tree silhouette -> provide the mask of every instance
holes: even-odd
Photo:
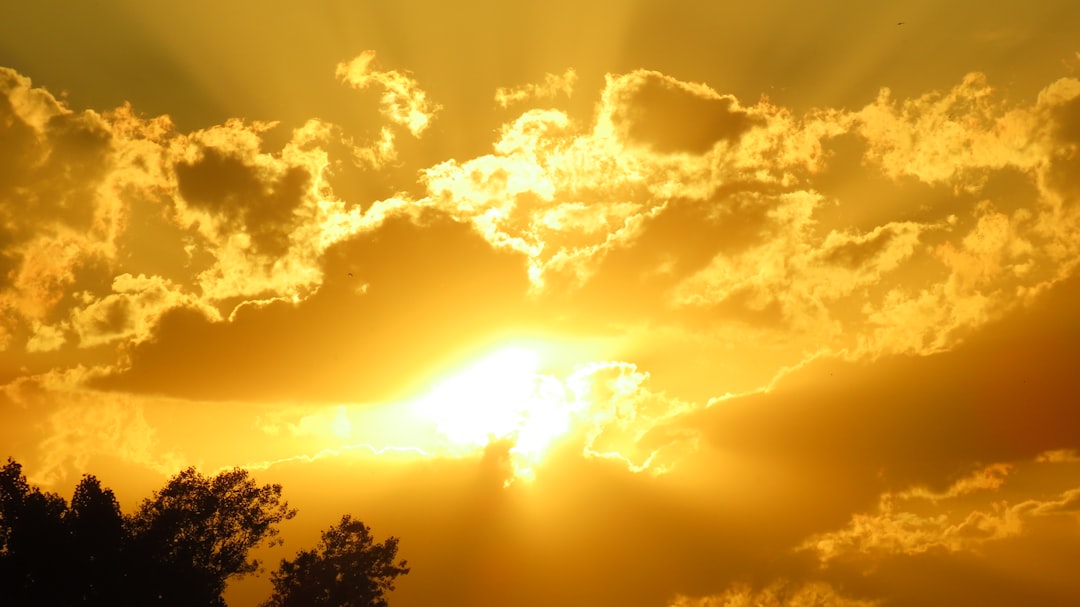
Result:
[[[281,485],[256,485],[246,470],[236,469],[209,478],[190,467],[169,481],[166,486],[144,502],[129,522],[133,555],[140,566],[136,580],[141,603],[147,605],[220,606],[225,604],[222,597],[228,578],[253,572],[258,568],[258,561],[247,559],[248,552],[264,540],[274,538],[278,533],[277,524],[296,515],[281,498]]]
[[[387,607],[384,593],[394,589],[393,579],[409,572],[406,561],[394,562],[398,547],[398,538],[391,537],[381,543],[374,542],[369,527],[345,514],[339,524],[323,532],[321,541],[315,550],[303,550],[292,560],[282,560],[278,571],[272,574],[273,595],[262,607]]]
[[[17,462],[11,459],[0,470],[0,602],[4,607],[75,606],[143,607],[148,606],[220,607],[225,605],[222,595],[228,578],[256,571],[259,562],[248,559],[249,550],[278,534],[277,524],[296,515],[281,498],[281,485],[257,485],[245,470],[235,469],[209,478],[190,468],[177,475],[143,504],[134,515],[123,517],[115,496],[94,477],[85,475],[75,490],[70,506],[60,496],[31,487]]]
[[[111,604],[124,593],[124,550],[129,538],[119,505],[112,491],[102,487],[100,482],[95,476],[85,475],[76,488],[70,506],[64,514],[64,521],[71,542],[70,555],[72,568],[66,574],[69,594],[75,604],[84,605],[104,605]]]
[[[66,563],[60,562],[69,555],[70,541],[62,520],[67,506],[62,497],[52,493],[43,493],[38,488],[30,486],[22,472],[20,464],[9,458],[6,465],[0,468],[0,585],[5,599],[16,605],[60,605],[64,600],[63,577]]]

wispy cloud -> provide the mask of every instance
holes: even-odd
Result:
[[[736,586],[720,594],[701,597],[680,596],[670,603],[667,607],[842,607],[873,607],[882,603],[876,600],[862,600],[845,596],[825,582],[813,582],[800,584],[791,582],[777,582],[758,590],[747,586]]]
[[[533,83],[510,87],[499,87],[495,93],[495,102],[504,109],[512,105],[534,99],[550,99],[562,94],[568,97],[572,95],[574,85],[577,79],[577,74],[572,68],[568,68],[564,73],[560,75],[549,73],[545,74],[543,83]]]
[[[442,108],[438,104],[431,102],[415,80],[407,74],[394,70],[381,71],[373,68],[376,55],[374,51],[369,50],[346,62],[339,63],[335,72],[338,79],[357,89],[364,89],[370,86],[378,86],[383,90],[380,100],[380,111],[386,119],[397,125],[407,128],[413,136],[418,137],[426,130],[434,116]]]
[[[978,553],[985,544],[1019,536],[1025,532],[1025,527],[1038,517],[1075,514],[1080,508],[1080,489],[1069,488],[1050,498],[1027,498],[1011,504],[998,493],[1011,466],[996,463],[958,480],[943,492],[934,492],[921,487],[883,494],[875,512],[855,514],[845,528],[811,536],[798,549],[815,552],[824,566],[836,559],[866,558],[897,554],[915,555],[938,549],[954,553]],[[973,507],[968,496],[974,493],[984,493]]]

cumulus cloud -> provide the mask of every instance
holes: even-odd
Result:
[[[929,352],[954,346],[958,336],[999,316],[1072,271],[1071,239],[1050,226],[1072,225],[1068,214],[1057,210],[1058,191],[1044,186],[1045,161],[1063,149],[1056,125],[1067,121],[1056,108],[1070,103],[1072,79],[1051,84],[1033,105],[1010,106],[999,100],[980,74],[972,74],[951,90],[894,104],[885,92],[877,102],[850,114],[815,111],[796,124],[779,112],[769,115],[763,105],[760,116],[771,116],[764,127],[750,130],[728,155],[762,163],[750,150],[751,143],[785,124],[793,134],[818,133],[813,145],[800,144],[791,158],[803,158],[802,171],[787,172],[780,163],[754,176],[780,175],[781,191],[763,196],[772,233],[741,255],[716,255],[708,268],[685,278],[673,291],[675,301],[696,306],[720,304],[737,296],[758,309],[777,303],[787,329],[810,330],[840,348],[872,355],[889,351]],[[866,163],[880,166],[899,193],[908,188],[898,179],[909,175],[953,192],[939,209],[909,199],[866,228],[836,221],[846,213],[858,217],[859,199],[829,198],[816,191],[819,175],[830,170],[829,142],[848,131],[864,141]],[[1032,193],[998,191],[999,175],[1020,176]],[[946,270],[943,279],[930,280],[935,267]],[[841,334],[857,337],[852,343],[837,339]]]
[[[528,110],[501,127],[490,154],[440,163],[420,171],[424,197],[401,196],[364,204],[337,198],[330,185],[338,161],[329,150],[342,142],[359,163],[376,166],[392,156],[392,132],[364,154],[335,126],[313,120],[297,130],[280,150],[265,150],[262,137],[274,124],[234,120],[190,133],[176,133],[166,119],[139,119],[129,107],[81,118],[111,142],[102,176],[102,244],[92,245],[64,229],[34,245],[26,239],[7,256],[19,261],[9,276],[20,282],[6,297],[7,332],[40,353],[70,346],[145,340],[169,308],[195,308],[208,319],[235,318],[239,310],[308,300],[324,283],[323,257],[332,245],[379,227],[389,217],[434,209],[473,227],[491,246],[523,256],[533,296],[626,322],[659,322],[670,331],[691,334],[705,327],[737,349],[782,343],[789,365],[824,351],[856,357],[941,351],[1069,275],[1074,246],[1066,194],[1075,81],[1065,78],[1048,86],[1033,104],[1008,103],[977,73],[944,91],[900,101],[887,92],[858,111],[819,109],[797,116],[765,99],[749,105],[702,84],[641,70],[607,77],[593,122],[582,125],[558,110]],[[409,76],[373,69],[374,53],[339,65],[339,78],[357,87],[384,87],[383,110],[419,135],[433,110]],[[867,218],[863,191],[846,194],[828,185],[846,170],[841,146],[853,146],[863,173],[879,174],[890,199]],[[50,112],[75,116],[47,94],[12,76],[28,92],[18,99],[29,129]],[[126,222],[147,222],[169,240],[170,257],[149,268],[146,242]],[[113,280],[122,275],[144,278],[140,288]],[[102,283],[113,288],[80,289],[72,281]],[[1007,199],[1006,184],[1029,196]],[[695,124],[686,134],[668,127]],[[930,192],[941,201],[920,202]]]
[[[474,222],[494,245],[515,248],[530,257],[530,277],[537,286],[543,285],[547,275],[570,275],[578,284],[585,281],[608,250],[630,242],[643,221],[661,210],[669,197],[708,198],[738,168],[722,165],[728,155],[718,151],[713,155],[695,157],[720,141],[732,145],[756,121],[731,96],[722,96],[702,85],[688,85],[654,72],[638,71],[618,78],[609,76],[592,129],[573,123],[566,113],[555,110],[529,110],[502,128],[493,153],[464,161],[450,160],[425,170],[421,177],[434,203]],[[645,140],[678,124],[687,110],[669,105],[704,103],[691,109],[716,127],[705,134],[707,142],[690,142],[691,154],[670,154],[684,143],[661,143],[659,151]]]
[[[74,308],[71,312],[71,327],[78,336],[80,347],[90,347],[121,340],[136,344],[151,338],[162,316],[171,309],[183,307],[203,309],[204,313],[213,316],[214,310],[166,279],[159,276],[132,275],[125,273],[115,277],[112,286],[112,293],[97,300],[88,295],[83,305]]]
[[[330,327],[365,344],[356,356],[377,395],[402,368],[378,353],[396,342],[394,331],[426,330],[427,343],[410,345],[409,359],[432,366],[465,331],[442,326],[448,309],[464,328],[485,309],[507,324],[538,315],[536,303],[607,329],[689,335],[705,331],[737,357],[760,350],[780,354],[758,377],[825,358],[868,359],[899,353],[931,354],[955,348],[967,337],[1071,276],[1077,246],[1070,171],[1076,157],[1075,111],[1080,85],[1069,77],[1050,84],[1032,104],[1005,102],[980,74],[969,75],[952,88],[900,101],[887,91],[858,110],[816,109],[799,116],[765,99],[752,103],[651,70],[606,76],[593,121],[582,124],[560,110],[529,109],[499,128],[490,154],[441,162],[420,171],[424,196],[401,195],[373,201],[342,201],[331,186],[342,149],[359,163],[375,167],[393,156],[391,130],[365,155],[335,126],[314,119],[292,132],[278,150],[263,144],[274,123],[234,120],[184,134],[165,118],[140,118],[129,105],[107,113],[75,112],[13,71],[5,74],[11,164],[28,170],[4,173],[1,191],[40,211],[32,231],[26,217],[8,217],[3,296],[5,340],[38,354],[129,345],[110,387],[208,397],[300,396],[289,384],[313,390],[347,371],[340,362],[303,380],[287,370],[316,351]],[[617,451],[632,468],[659,462],[668,444],[693,443],[657,430],[691,407],[642,388],[643,369],[615,366],[599,368],[635,389],[602,402],[633,401],[602,413],[610,421],[590,438],[593,455]],[[436,110],[410,76],[375,69],[371,52],[338,66],[338,78],[357,88],[380,86],[386,119],[419,136]],[[412,317],[372,330],[404,293]],[[197,389],[167,378],[182,369],[209,379]],[[80,175],[65,174],[64,153],[85,155]],[[465,255],[469,264],[450,262],[447,249]],[[295,329],[273,329],[281,317],[294,320]],[[348,396],[330,388],[315,398]],[[857,182],[846,191],[835,182],[849,178]],[[658,402],[670,412],[645,413]],[[281,371],[266,379],[265,364]],[[246,360],[228,369],[223,359]]]
[[[313,119],[292,132],[278,150],[263,144],[274,124],[236,120],[187,133],[177,132],[167,118],[142,118],[128,105],[107,113],[75,112],[16,73],[6,72],[8,128],[19,145],[4,148],[23,172],[5,172],[4,192],[41,211],[32,231],[25,216],[10,217],[3,304],[6,341],[39,355],[113,346],[129,348],[101,386],[212,398],[331,398],[385,395],[404,368],[379,352],[397,351],[395,332],[427,331],[426,343],[410,345],[407,358],[417,369],[432,368],[467,330],[441,326],[450,309],[460,327],[477,327],[483,309],[507,324],[537,315],[536,303],[604,327],[690,336],[705,330],[737,357],[757,351],[781,352],[756,377],[771,377],[784,362],[796,367],[829,354],[852,360],[945,350],[1070,275],[1075,253],[1068,167],[1074,160],[1076,80],[1059,79],[1028,105],[1002,101],[984,77],[972,74],[950,89],[900,101],[886,92],[857,111],[818,109],[799,116],[764,99],[750,105],[702,84],[643,70],[606,77],[593,122],[581,124],[562,111],[529,109],[502,126],[488,155],[445,161],[420,171],[425,196],[342,201],[331,186],[341,151],[373,167],[391,156],[392,132],[365,158],[336,126]],[[595,374],[630,386],[603,399],[605,423],[589,430],[586,454],[618,454],[631,469],[665,469],[697,440],[664,428],[696,407],[644,387],[645,366],[596,368]],[[338,68],[338,78],[358,88],[381,86],[387,119],[420,135],[435,110],[408,75],[373,69],[373,52]],[[330,328],[365,345],[349,357],[363,367],[364,389],[342,387],[345,361],[312,372],[301,362],[315,355]],[[844,145],[890,198],[880,205],[828,185],[847,172]],[[410,318],[371,329],[407,292]],[[78,153],[94,159],[72,176],[51,159]],[[448,260],[445,246],[466,255],[473,270]],[[182,370],[207,379],[198,387],[176,380]]]
[[[114,161],[112,136],[104,119],[93,111],[75,112],[66,108],[48,93],[32,86],[29,79],[7,68],[0,68],[0,128],[5,144],[0,152],[0,194],[0,257],[0,349],[12,348],[15,335],[24,332],[26,324],[48,323],[83,269],[115,254],[116,225],[121,215],[111,200],[107,176]]]
[[[1069,157],[1065,137],[1073,79],[1051,83],[1034,104],[1006,103],[980,74],[971,74],[951,89],[897,102],[887,90],[859,111],[819,109],[798,117],[764,99],[750,106],[701,84],[683,82],[656,72],[642,70],[607,77],[593,124],[581,126],[557,110],[530,110],[503,127],[490,155],[441,163],[422,172],[431,203],[473,223],[493,245],[513,249],[529,257],[529,275],[536,291],[567,288],[584,302],[602,292],[622,292],[608,301],[648,300],[675,324],[706,315],[775,319],[748,332],[751,340],[787,340],[796,350],[812,344],[859,357],[895,352],[927,353],[952,348],[965,333],[996,319],[1069,274],[1073,261],[1070,211],[1061,206],[1044,159]],[[718,226],[708,248],[677,237],[660,238],[651,257],[639,256],[663,224],[677,221],[683,234],[711,223]],[[832,180],[849,178],[853,171],[880,175],[875,190],[830,193]],[[859,168],[847,168],[836,157],[840,144],[857,146]],[[890,196],[868,217],[869,196]],[[928,192],[941,200],[932,204],[919,199]]]
[[[321,283],[320,257],[333,243],[375,226],[405,204],[395,198],[361,207],[336,199],[328,182],[337,161],[326,152],[333,145],[356,149],[334,126],[313,119],[295,130],[280,151],[264,151],[261,137],[275,124],[235,120],[189,133],[178,133],[167,117],[140,118],[129,104],[105,113],[75,111],[16,72],[4,69],[1,110],[5,114],[5,171],[0,177],[4,228],[0,290],[0,341],[7,347],[38,353],[140,343],[152,337],[160,321],[172,310],[188,309],[216,322],[230,316],[240,307],[280,300],[294,303],[310,295]]]
[[[278,154],[261,150],[261,133],[273,125],[230,121],[225,124],[171,139],[168,159],[175,175],[175,222],[194,236],[189,255],[194,261],[209,258],[195,278],[205,300],[222,300],[233,297],[262,297],[303,298],[319,285],[319,258],[326,247],[365,223],[356,211],[347,211],[345,203],[335,198],[327,182],[331,162],[320,144],[319,123],[309,123],[293,133],[293,137]]]
[[[705,84],[683,82],[658,72],[640,70],[617,77],[609,76],[602,102],[608,114],[604,117],[623,141],[634,146],[645,146],[655,153],[700,155],[708,152],[720,141],[735,142],[757,121],[730,95],[720,95]]]
[[[891,177],[909,175],[930,183],[943,182],[964,187],[978,187],[978,180],[986,175],[983,171],[1012,166],[1025,170],[1033,168],[1044,158],[1046,151],[1040,144],[1043,136],[1035,108],[1009,107],[998,97],[982,73],[970,73],[949,91],[928,93],[916,98],[896,101],[888,89],[883,89],[876,100],[855,114],[857,132],[868,141],[867,159],[876,163]]]

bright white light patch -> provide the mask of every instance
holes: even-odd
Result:
[[[569,401],[561,381],[539,372],[540,358],[536,351],[520,347],[509,347],[500,350],[438,384],[413,406],[416,414],[435,423],[438,431],[450,444],[452,449],[470,451],[482,448],[496,440],[509,440],[514,443],[511,452],[517,473],[528,476],[531,468],[555,440],[569,430],[573,414],[580,408],[580,403]]]

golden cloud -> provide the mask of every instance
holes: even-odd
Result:
[[[577,79],[577,74],[572,68],[568,68],[562,75],[546,73],[542,84],[527,84],[514,87],[499,87],[495,93],[495,102],[503,108],[532,99],[547,99],[555,97],[561,93],[568,97],[572,95],[574,84]]]
[[[593,123],[579,124],[558,110],[528,110],[501,127],[490,154],[439,163],[420,172],[426,195],[357,202],[341,201],[330,184],[341,163],[330,150],[344,150],[354,163],[376,165],[390,157],[392,136],[364,154],[338,127],[313,119],[294,131],[279,150],[263,149],[271,123],[237,121],[180,134],[166,118],[140,119],[128,105],[104,114],[76,113],[14,72],[5,72],[11,128],[27,136],[12,158],[55,182],[42,211],[52,227],[33,235],[16,218],[8,222],[19,235],[3,254],[13,263],[3,295],[6,339],[38,354],[109,345],[139,345],[125,364],[146,365],[182,327],[248,336],[237,344],[268,343],[257,318],[296,308],[342,311],[347,299],[380,309],[379,291],[398,283],[372,256],[346,263],[330,257],[396,233],[398,222],[427,230],[435,216],[441,235],[461,231],[460,245],[490,247],[478,255],[505,258],[507,276],[522,268],[532,302],[573,306],[594,297],[605,317],[690,334],[704,327],[726,337],[735,353],[767,342],[786,349],[793,368],[829,354],[854,359],[901,353],[926,354],[954,348],[966,334],[1029,302],[1071,273],[1076,260],[1075,211],[1065,202],[1073,185],[1066,171],[1077,155],[1073,116],[1080,86],[1075,79],[1059,79],[1028,106],[1000,102],[984,77],[971,74],[951,89],[897,102],[887,92],[857,112],[819,108],[799,117],[765,99],[750,106],[701,84],[643,70],[606,77]],[[387,118],[420,134],[434,110],[411,77],[372,69],[373,53],[339,65],[339,78],[358,88],[381,85]],[[896,190],[889,202],[856,223],[844,218],[867,204],[824,188],[841,161],[838,149],[854,142],[858,161]],[[616,433],[624,417],[609,412],[610,421],[589,440],[593,453],[619,452],[631,467],[642,467],[665,448],[642,448],[672,416],[635,414],[649,423]],[[44,159],[66,153],[97,158],[75,186]],[[157,267],[134,270],[150,245],[172,251]],[[1032,198],[1006,201],[998,191],[1005,179],[1021,183]],[[92,210],[69,208],[65,199],[89,190]],[[148,222],[162,237],[155,244],[140,238],[137,222]],[[347,288],[329,284],[326,273],[358,276]],[[945,200],[939,209],[917,199],[928,191]],[[698,125],[686,133],[666,128],[676,123]],[[640,397],[631,408],[646,410],[652,397]],[[694,408],[657,397],[678,412]],[[471,295],[455,286],[464,310]],[[362,332],[365,323],[348,321],[349,331]],[[155,344],[164,324],[170,326],[168,338]]]
[[[107,458],[165,475],[175,472],[185,461],[182,455],[159,444],[157,428],[147,419],[144,401],[136,397],[89,391],[82,388],[92,370],[79,369],[69,372],[54,372],[39,376],[22,378],[3,387],[0,406],[6,409],[5,416],[11,415],[13,409],[32,412],[39,423],[34,425],[18,424],[13,430],[23,433],[22,438],[6,437],[5,443],[15,447],[24,442],[35,443],[20,447],[34,464],[30,481],[47,486],[55,486],[86,472],[91,462]]]
[[[1022,498],[1012,505],[999,493],[1012,466],[1005,464],[994,464],[957,480],[943,492],[936,492],[920,487],[882,494],[875,513],[856,513],[844,529],[811,536],[798,549],[816,553],[823,566],[837,559],[898,554],[913,555],[939,550],[955,553],[979,553],[985,544],[1020,536],[1035,518],[1075,514],[1080,508],[1080,489],[1070,488],[1051,498]],[[980,497],[973,509],[971,495],[991,492],[990,497]]]
[[[873,607],[882,603],[880,601],[849,598],[839,593],[827,582],[812,582],[800,584],[788,582],[776,582],[764,588],[755,589],[745,585],[736,586],[720,594],[703,597],[692,597],[680,596],[670,603],[667,607],[861,607]]]
[[[373,85],[381,87],[383,91],[380,101],[380,110],[385,118],[395,124],[407,128],[414,137],[419,137],[429,125],[435,114],[442,107],[428,100],[427,95],[413,78],[396,70],[381,71],[371,68],[375,58],[375,51],[368,50],[347,62],[339,63],[336,69],[337,78],[355,88],[364,89]]]
[[[73,111],[11,70],[3,71],[4,128],[17,144],[3,147],[14,173],[0,175],[0,191],[21,198],[2,208],[26,210],[4,218],[3,280],[0,284],[0,336],[6,347],[25,347],[28,352],[57,352],[67,344],[86,349],[110,343],[139,343],[152,337],[160,320],[172,309],[191,308],[212,319],[228,318],[238,307],[278,300],[296,302],[311,294],[321,282],[320,256],[334,243],[376,225],[406,203],[395,199],[370,204],[364,212],[335,198],[328,182],[334,161],[323,146],[339,142],[358,155],[357,148],[330,125],[313,120],[297,129],[279,152],[262,151],[262,135],[275,124],[234,120],[187,134],[177,133],[167,117],[140,118],[128,104],[106,114]]]

